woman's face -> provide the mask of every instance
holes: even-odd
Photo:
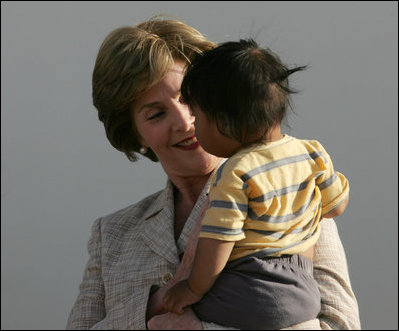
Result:
[[[133,115],[137,130],[140,136],[140,142],[142,146],[150,148],[155,153],[162,165],[165,171],[172,180],[176,177],[185,177],[200,176],[208,174],[218,166],[220,159],[204,151],[195,137],[194,118],[188,107],[180,102],[180,88],[183,78],[186,63],[177,61],[168,73],[163,79],[144,94],[133,106]]]

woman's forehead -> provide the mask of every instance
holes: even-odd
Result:
[[[142,95],[134,104],[133,110],[135,107],[138,112],[148,106],[152,105],[156,103],[162,103],[164,98],[175,97],[180,93],[180,89],[181,83],[183,79],[185,68],[185,63],[181,61],[174,64],[168,72],[161,80]]]
[[[175,60],[174,64],[172,66],[168,72],[168,74],[171,73],[175,73],[179,74],[184,75],[186,67],[186,63],[184,61],[180,60]]]

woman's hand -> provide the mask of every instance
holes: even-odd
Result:
[[[159,315],[153,317],[148,321],[147,326],[149,330],[203,330],[201,321],[197,318],[192,309],[188,307],[184,310],[183,314],[180,315],[172,313],[168,313]]]
[[[157,315],[163,314],[167,312],[163,305],[163,299],[165,294],[169,287],[165,286],[164,287],[157,289],[150,297],[148,301],[147,308],[146,316],[146,320],[148,320],[154,316]]]

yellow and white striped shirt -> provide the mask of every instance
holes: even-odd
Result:
[[[202,225],[200,237],[236,242],[229,261],[262,250],[269,256],[301,253],[316,243],[320,233],[319,221],[323,215],[328,213],[340,204],[346,197],[349,191],[348,181],[341,173],[334,171],[332,161],[323,146],[317,140],[302,140],[286,135],[282,139],[266,144],[257,144],[240,151],[227,160],[217,171],[212,181],[209,194],[210,206],[205,215]]]

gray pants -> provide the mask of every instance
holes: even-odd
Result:
[[[313,266],[311,260],[299,255],[261,258],[259,253],[228,263],[209,292],[205,294],[201,301],[192,306],[195,313],[200,320],[241,329],[280,329],[309,320],[316,318],[321,310],[320,295],[317,284],[313,277]]]

